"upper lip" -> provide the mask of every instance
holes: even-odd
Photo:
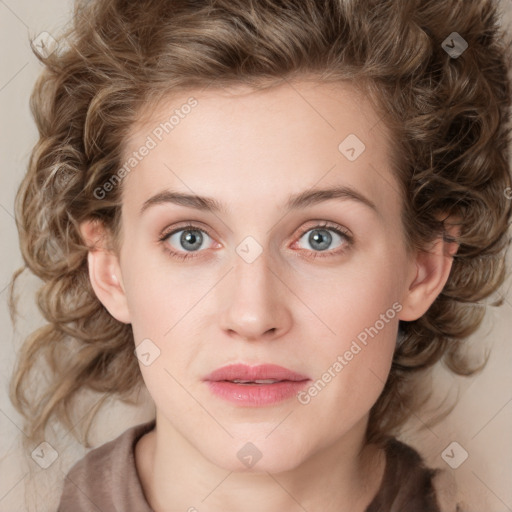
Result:
[[[224,381],[241,380],[250,381],[271,379],[278,381],[299,381],[310,380],[307,376],[298,373],[278,365],[270,364],[265,364],[254,366],[250,366],[246,364],[230,364],[217,369],[210,373],[204,380],[209,381]]]

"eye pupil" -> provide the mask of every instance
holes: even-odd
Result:
[[[194,251],[200,248],[202,241],[202,234],[197,230],[185,230],[180,238],[180,242],[184,248]],[[194,247],[187,247],[183,244],[187,243],[191,243]]]
[[[332,237],[328,230],[322,229],[315,229],[310,233],[309,241],[312,245],[317,243],[321,246],[316,248],[321,251],[325,250],[329,247],[332,241]]]

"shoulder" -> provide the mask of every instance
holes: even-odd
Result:
[[[134,452],[134,446],[140,437],[154,428],[155,420],[129,428],[117,438],[92,450],[84,457],[72,466],[65,478],[63,491],[61,497],[58,512],[110,510],[128,510],[128,504],[141,504],[138,509],[142,511],[142,504],[146,503],[136,471]]]

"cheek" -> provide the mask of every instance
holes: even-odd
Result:
[[[327,275],[317,275],[306,281],[293,283],[298,295],[303,298],[310,311],[317,317],[314,321],[323,340],[333,340],[326,345],[341,343],[360,337],[363,344],[369,328],[375,335],[375,329],[385,337],[393,326],[398,327],[398,314],[402,307],[399,302],[401,295],[399,284],[401,280],[397,272],[390,269],[383,258],[361,258],[361,261],[334,270]]]
[[[386,269],[385,259],[375,259],[373,266],[366,262],[360,266],[353,266],[345,272],[333,273],[328,285],[328,293],[308,292],[308,305],[317,318],[309,321],[309,328],[305,323],[304,328],[310,331],[309,338],[314,350],[316,377],[319,381],[316,390],[311,389],[311,398],[322,393],[323,397],[318,402],[331,403],[332,407],[340,403],[350,404],[353,410],[368,410],[373,404],[382,390],[388,376],[396,343],[400,311],[402,307],[398,299],[400,297],[399,276]],[[302,292],[306,297],[306,289],[302,288]],[[308,401],[309,397],[305,396],[303,401]],[[381,261],[380,266],[374,263]],[[328,392],[322,391],[328,387]]]
[[[210,282],[196,278],[193,271],[163,265],[160,257],[154,264],[149,258],[140,256],[135,251],[124,259],[123,277],[128,276],[124,281],[134,340],[142,376],[150,393],[158,404],[159,397],[168,403],[181,396],[183,391],[177,383],[192,378],[189,373],[191,361],[196,360],[201,351],[201,340],[204,336],[201,331],[204,302],[200,300],[215,283],[210,274]],[[149,352],[149,356],[140,356]],[[188,400],[184,395],[183,400]]]
[[[122,269],[126,295],[134,332],[139,336],[149,337],[150,335],[160,338],[166,336],[176,323],[186,319],[187,312],[193,308],[205,293],[205,283],[195,278],[194,273],[166,263],[163,255],[149,257],[141,252],[135,251],[124,259]]]
[[[389,374],[396,341],[397,323],[395,310],[391,308],[383,308],[384,316],[388,310],[387,323],[374,313],[381,310],[372,303],[372,307],[358,312],[358,316],[340,314],[331,320],[337,335],[316,344],[317,349],[309,355],[313,369],[313,382],[297,398],[304,407],[304,420],[327,425],[332,424],[335,417],[335,426],[326,435],[340,436],[368,413],[377,400],[383,389]],[[388,307],[386,300],[381,302]]]

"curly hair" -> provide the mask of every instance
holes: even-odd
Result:
[[[119,234],[122,183],[100,199],[93,193],[120,169],[122,152],[130,127],[168,94],[208,86],[223,88],[244,84],[258,89],[306,76],[321,82],[350,82],[365,92],[393,136],[393,165],[403,196],[402,223],[408,250],[426,250],[427,244],[440,236],[459,243],[447,284],[426,313],[415,321],[399,321],[400,338],[384,390],[370,412],[367,440],[374,443],[400,428],[417,405],[422,385],[417,377],[441,360],[455,373],[468,376],[484,366],[468,360],[465,339],[479,328],[486,310],[480,303],[499,289],[506,276],[505,260],[509,238],[511,176],[509,162],[511,45],[500,28],[497,2],[490,0],[409,0],[156,0],[102,0],[76,3],[73,22],[61,39],[59,49],[42,60],[45,66],[32,94],[31,107],[40,135],[16,198],[16,216],[24,265],[12,277],[10,294],[11,314],[16,315],[15,281],[26,268],[43,280],[36,301],[47,322],[24,341],[11,381],[10,398],[27,421],[29,439],[41,439],[49,420],[56,419],[73,431],[69,412],[81,391],[86,389],[126,401],[143,381],[134,351],[132,327],[114,320],[93,292],[88,274],[86,245],[78,228],[85,219],[98,219],[115,237]],[[48,368],[47,382],[34,388],[29,379],[32,371],[44,360]],[[454,38],[462,37],[469,47],[460,55],[450,55],[445,47],[454,47]],[[459,233],[450,239],[445,219],[458,218]]]

